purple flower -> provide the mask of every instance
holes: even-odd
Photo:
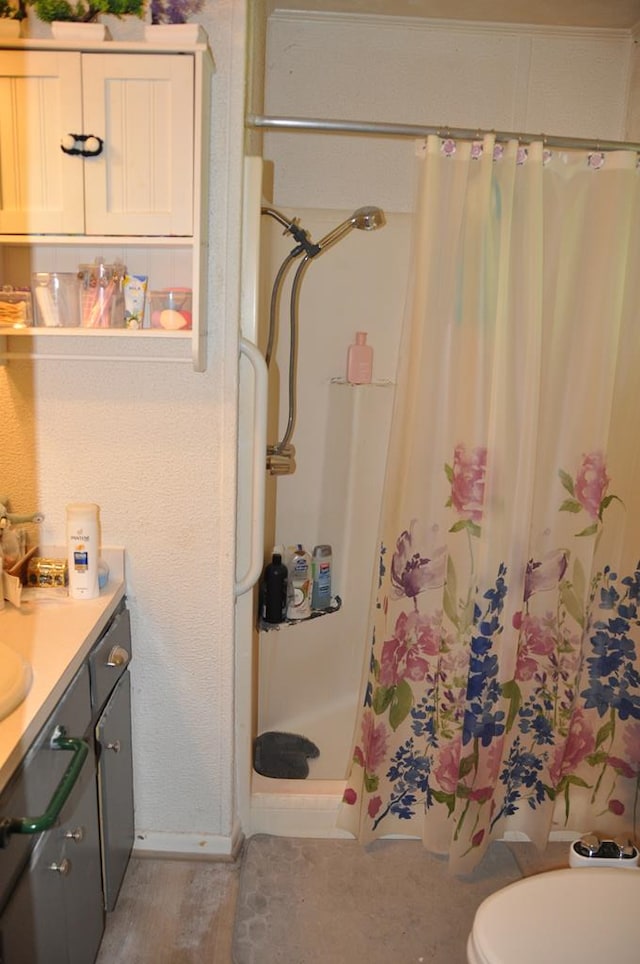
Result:
[[[530,559],[526,567],[524,597],[526,603],[534,593],[555,589],[565,575],[568,563],[568,555],[566,550],[557,549],[547,553],[540,562]]]
[[[204,4],[204,0],[151,0],[151,15],[153,24],[160,24],[185,23],[194,14],[200,12]]]
[[[404,531],[397,540],[396,550],[392,558],[391,569],[391,580],[397,595],[404,595],[413,598],[426,589],[443,587],[445,581],[446,561],[446,548],[442,547],[436,550],[432,558],[422,556],[420,552],[413,547],[413,522],[410,532]]]

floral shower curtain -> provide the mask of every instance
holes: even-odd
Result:
[[[389,833],[420,837],[431,851],[449,855],[452,873],[470,872],[492,840],[516,832],[543,847],[552,829],[635,835],[640,812],[640,175],[634,152],[548,152],[541,143],[497,145],[489,135],[478,143],[429,138],[420,148],[412,263],[381,523],[379,583],[372,611],[370,659],[340,823],[364,841]]]

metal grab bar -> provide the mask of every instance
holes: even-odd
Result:
[[[51,748],[71,752],[73,756],[53,794],[44,813],[36,817],[8,817],[0,819],[0,848],[6,848],[11,834],[35,834],[49,829],[54,826],[79,776],[89,751],[89,746],[86,740],[66,736],[64,728],[57,728],[51,741]]]

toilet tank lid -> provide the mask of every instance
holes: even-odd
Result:
[[[551,871],[522,879],[491,895],[478,907],[470,940],[479,961],[489,964],[534,964],[574,961],[584,964],[599,964],[606,959],[621,964],[636,964],[640,958],[638,947],[637,918],[640,908],[640,871],[595,867]]]

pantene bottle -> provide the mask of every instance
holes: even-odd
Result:
[[[99,506],[93,503],[76,503],[67,505],[67,540],[69,591],[70,596],[75,599],[93,599],[99,596],[98,565],[100,543],[99,532]]]

